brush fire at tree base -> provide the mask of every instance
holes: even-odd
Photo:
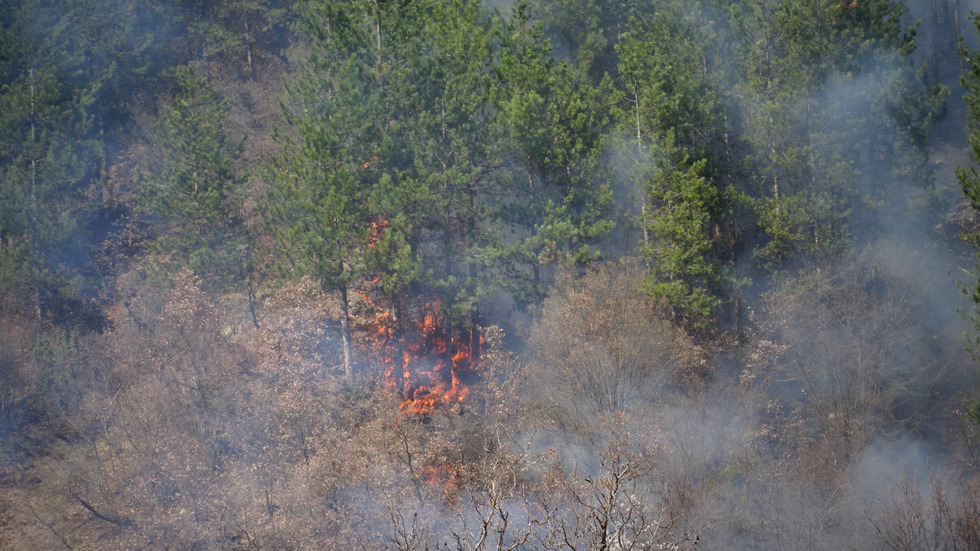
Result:
[[[154,549],[237,551],[358,551],[980,550],[980,303],[980,79],[979,0],[227,0],[0,0],[0,547],[3,551]]]
[[[484,340],[477,327],[465,332],[465,338],[454,336],[447,328],[447,322],[439,301],[423,303],[416,311],[421,320],[401,327],[393,326],[397,317],[384,310],[362,293],[363,300],[373,311],[373,322],[363,327],[365,352],[382,366],[386,382],[401,398],[400,408],[403,413],[422,416],[429,415],[437,408],[458,413],[462,411],[462,406],[473,385],[480,383],[480,355]]]

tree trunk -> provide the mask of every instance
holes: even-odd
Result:
[[[810,88],[808,84],[806,87],[806,123],[808,142],[808,161],[810,173],[810,181],[811,187],[816,187],[816,168],[812,125],[810,96],[811,98]]]
[[[642,196],[641,207],[641,224],[643,235],[643,242],[645,246],[649,245],[649,231],[647,221],[647,203],[648,197],[645,189],[643,189],[642,182],[638,182]],[[637,149],[638,153],[637,162],[642,164],[642,143],[641,124],[638,93],[634,94],[636,129]]]
[[[247,290],[249,309],[254,327],[258,329],[260,328],[255,309],[255,287],[253,275],[252,256],[252,250],[250,242],[246,247],[247,263]]]
[[[481,353],[480,346],[480,335],[478,323],[479,319],[479,311],[474,307],[470,315],[469,353],[471,363],[477,361]],[[477,276],[477,270],[474,264],[471,262],[469,268],[471,281],[475,281]]]
[[[393,372],[391,375],[395,380],[397,392],[400,396],[404,396],[405,390],[405,371],[407,367],[404,350],[403,337],[403,332],[400,327],[400,309],[397,297],[392,299],[392,322],[394,345],[395,349],[392,368]]]
[[[375,23],[376,29],[376,46],[379,69],[382,61],[382,41],[381,18],[381,8],[378,0],[375,0],[376,18]]]
[[[346,284],[340,288],[341,298],[341,328],[343,348],[345,380],[349,382],[353,380],[352,359],[351,335],[348,290]]]
[[[27,217],[28,223],[32,225],[37,224],[37,159],[35,159],[35,148],[37,135],[36,122],[36,108],[35,99],[36,93],[34,79],[34,68],[30,67],[28,71],[29,75],[30,109],[30,128],[29,132],[30,146],[29,151],[30,155],[31,191],[30,189],[31,200],[28,207],[30,211]],[[34,299],[35,315],[40,324],[42,320],[42,299],[40,286],[40,277],[37,257],[30,259],[33,264],[35,295]],[[31,247],[36,254],[38,249],[36,235],[31,240]]]
[[[244,35],[246,47],[246,57],[248,72],[250,78],[254,76],[253,68],[252,51],[252,38],[250,32],[248,21],[246,20],[244,23],[244,27],[245,33]]]

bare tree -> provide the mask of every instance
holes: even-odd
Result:
[[[553,419],[565,428],[580,431],[596,427],[603,417],[655,403],[667,384],[685,378],[697,378],[697,350],[685,333],[671,323],[658,306],[639,288],[644,275],[638,265],[628,263],[601,266],[578,278],[566,278],[545,301],[539,317],[532,329],[530,341],[535,355],[531,376],[543,408],[552,412]]]
[[[931,499],[924,498],[918,482],[914,477],[907,475],[892,489],[892,495],[884,499],[877,518],[871,518],[877,549],[900,551],[940,550],[945,551],[966,551],[980,549],[980,486],[975,482],[964,485],[951,498],[937,478],[931,479],[929,491]]]
[[[934,344],[928,330],[928,307],[916,290],[914,277],[884,258],[884,251],[832,269],[813,270],[800,276],[769,296],[767,307],[768,321],[766,325],[776,342],[785,347],[776,371],[769,373],[769,384],[794,386],[803,406],[803,418],[828,447],[831,458],[828,464],[845,462],[879,429],[925,418],[922,399],[944,375],[931,351]]]

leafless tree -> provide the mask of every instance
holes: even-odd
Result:
[[[634,263],[603,265],[578,278],[568,278],[545,300],[540,315],[532,329],[530,340],[535,356],[530,373],[542,407],[564,428],[578,431],[595,429],[607,416],[656,403],[666,384],[694,374],[699,364],[696,348],[682,330],[672,324],[653,301],[639,288],[643,271]]]
[[[914,418],[922,419],[922,399],[944,374],[930,353],[932,344],[926,323],[929,308],[916,292],[914,279],[877,253],[834,269],[824,268],[803,274],[769,296],[767,326],[775,342],[784,347],[781,361],[770,375],[769,384],[794,390],[803,405],[803,417],[827,446],[830,463],[845,464],[876,430],[886,427],[898,427]]]
[[[951,497],[937,478],[931,478],[929,492],[932,498],[924,498],[918,482],[914,477],[907,475],[892,489],[892,494],[884,499],[877,518],[871,518],[877,549],[900,551],[938,550],[947,551],[966,551],[980,549],[980,484],[973,482],[964,485]]]

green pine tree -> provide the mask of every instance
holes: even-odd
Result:
[[[4,17],[0,23],[0,197],[0,281],[5,288],[32,294],[37,317],[81,310],[98,285],[91,270],[92,225],[97,217],[106,143],[97,123],[97,103],[112,61],[90,57],[80,34],[80,16],[85,7],[38,0],[4,0],[0,5]]]
[[[312,277],[325,292],[339,295],[344,374],[349,381],[353,378],[352,319],[350,309],[352,295],[365,277],[364,253],[375,219],[370,200],[379,158],[380,97],[384,80],[378,44],[384,45],[383,21],[386,15],[374,6],[361,2],[311,2],[299,6],[302,24],[312,43],[297,76],[288,86],[289,98],[284,107],[290,132],[285,138],[285,153],[273,166],[273,183],[267,203],[267,214],[277,241],[277,253],[286,261],[282,267],[292,274]]]
[[[549,42],[543,38],[542,25],[533,23],[527,5],[520,3],[505,28],[499,65],[496,70],[502,84],[497,99],[500,105],[505,157],[509,162],[501,186],[507,199],[496,208],[495,217],[506,227],[515,231],[519,237],[498,252],[498,265],[507,277],[505,283],[521,304],[541,301],[552,282],[546,274],[557,266],[579,266],[598,258],[597,244],[612,231],[610,177],[601,160],[605,145],[603,138],[612,108],[609,80],[593,87],[566,65],[554,61]]]
[[[228,135],[225,124],[229,108],[224,100],[217,97],[204,77],[195,68],[184,66],[177,69],[177,91],[173,101],[158,121],[157,132],[163,158],[161,166],[140,176],[139,207],[144,217],[156,224],[155,237],[145,244],[148,248],[161,254],[161,262],[172,269],[188,266],[198,274],[217,283],[226,284],[243,280],[246,267],[245,256],[242,251],[246,244],[243,220],[243,205],[247,176],[237,173],[234,164],[242,152],[244,140],[234,143]]]
[[[980,52],[971,51],[964,48],[962,54],[968,65],[968,70],[960,80],[965,92],[964,97],[967,107],[967,120],[968,138],[974,162],[980,162]],[[974,165],[967,167],[958,167],[956,171],[957,177],[966,198],[975,212],[980,211],[980,173]],[[972,320],[976,334],[971,336],[970,348],[975,356],[980,350],[980,314],[975,307],[972,313]],[[975,304],[980,304],[980,278],[976,279],[970,289],[964,288]],[[980,425],[980,400],[975,400],[968,408],[968,414],[972,421]],[[980,235],[974,233],[966,236],[975,247],[980,247]],[[975,15],[972,20],[973,26],[980,32],[980,15]],[[974,267],[974,274],[980,271],[980,267]]]

